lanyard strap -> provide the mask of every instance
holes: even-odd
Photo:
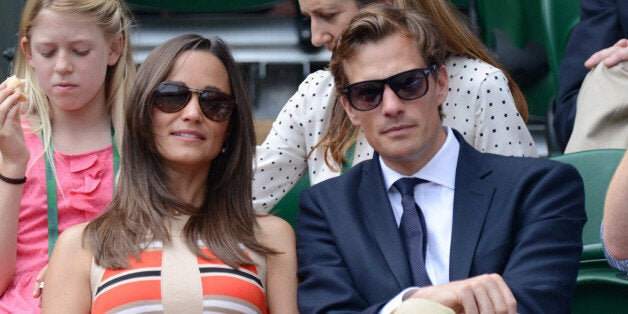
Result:
[[[353,142],[353,143],[348,149],[345,153],[344,160],[342,166],[342,168],[341,173],[345,173],[347,171],[352,167],[354,155],[355,150],[356,142]]]
[[[47,199],[47,203],[48,211],[47,209],[48,229],[48,252],[50,257],[59,235],[58,226],[58,212],[57,189],[57,184],[52,167],[53,161],[51,161],[48,154],[44,154],[46,179]],[[115,181],[115,177],[118,172],[120,163],[120,158],[115,141],[115,130],[111,126],[112,150],[113,157],[114,183]],[[50,149],[53,150],[52,144]],[[45,138],[43,134],[41,138]],[[115,188],[115,182],[113,187]]]

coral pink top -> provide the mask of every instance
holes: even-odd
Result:
[[[128,268],[115,270],[98,266],[93,261],[91,272],[92,303],[91,314],[106,313],[223,313],[268,314],[268,307],[266,297],[266,261],[264,257],[241,246],[255,264],[232,269],[215,256],[206,246],[202,245],[200,250],[211,259],[203,259],[188,248],[181,230],[190,217],[182,216],[170,221],[171,242],[166,244],[158,241],[148,244],[140,254],[140,260],[129,259],[130,264]]]
[[[18,226],[16,272],[11,283],[0,300],[0,313],[39,313],[38,299],[32,297],[33,286],[39,272],[48,262],[47,198],[45,164],[42,154],[43,148],[42,142],[31,130],[27,122],[22,118],[25,142],[30,152],[30,160],[27,167],[26,175],[28,179],[25,184],[21,203]],[[54,160],[58,183],[57,191],[58,209],[58,224],[60,233],[72,225],[92,220],[103,211],[111,199],[113,190],[113,164],[112,147],[110,146],[99,150],[75,155],[69,155],[54,151]]]

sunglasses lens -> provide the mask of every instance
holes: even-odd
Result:
[[[178,111],[185,107],[189,99],[190,93],[186,87],[181,85],[170,83],[161,83],[154,92],[153,97],[153,101],[155,106],[162,111],[170,113]]]
[[[416,99],[423,96],[427,91],[426,76],[423,72],[419,70],[414,70],[416,71],[405,72],[391,78],[389,82],[389,85],[396,95],[402,99],[407,100],[411,100]]]
[[[200,101],[201,108],[205,116],[211,120],[220,122],[229,119],[229,118],[233,111],[235,106],[234,102],[232,98],[225,95],[221,95],[214,92],[206,91],[201,94]]]
[[[350,96],[350,101],[353,106],[358,110],[364,111],[371,110],[376,107],[380,102],[382,97],[384,86],[379,82],[362,82],[364,83],[359,83],[349,86],[348,92]]]

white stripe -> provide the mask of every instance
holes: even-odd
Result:
[[[232,311],[237,311],[244,314],[258,314],[259,312],[245,305],[234,302],[223,300],[204,300],[203,304],[204,308],[210,307],[219,308]],[[225,312],[219,311],[217,312],[204,310],[203,313],[206,314],[219,314]]]
[[[149,305],[143,305],[133,306],[133,308],[131,308],[119,311],[116,313],[123,314],[137,314],[149,312],[163,312],[163,305],[161,304],[151,304]]]

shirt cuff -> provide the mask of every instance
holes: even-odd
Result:
[[[405,289],[398,294],[385,305],[379,312],[379,314],[389,314],[393,312],[396,308],[400,306],[403,301],[407,298],[406,293],[410,291],[414,292],[415,291],[419,289],[419,287],[410,287]],[[411,295],[414,293],[410,293],[407,295]]]

